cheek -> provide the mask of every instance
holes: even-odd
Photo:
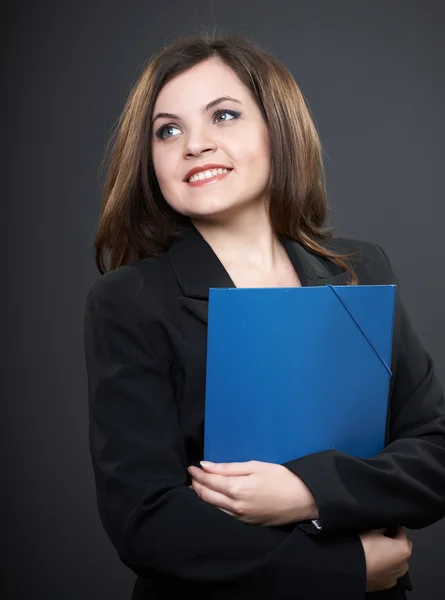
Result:
[[[256,135],[252,135],[247,138],[249,141],[248,145],[245,145],[242,157],[242,160],[247,166],[261,168],[263,171],[270,163],[270,152],[269,137],[267,131],[265,132],[257,132]]]
[[[153,166],[156,177],[160,188],[163,193],[169,188],[169,184],[172,180],[172,173],[170,163],[167,156],[160,155],[160,154],[156,152],[152,154]]]
[[[270,142],[268,130],[267,129],[262,132],[262,133],[259,140],[258,145],[261,154],[264,160],[269,164],[270,162]]]
[[[181,199],[183,191],[182,188],[183,183],[178,178],[178,161],[166,152],[156,152],[152,154],[153,166],[157,181],[162,195],[167,204],[171,206],[175,210],[181,212]]]

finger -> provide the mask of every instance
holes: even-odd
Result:
[[[222,475],[207,473],[200,469],[190,466],[189,471],[195,481],[208,488],[216,492],[223,494],[228,497],[235,498],[239,495],[240,487],[240,481],[234,481],[234,478]]]
[[[405,529],[402,527],[398,527],[393,538],[401,541],[407,541],[408,539]]]
[[[397,574],[397,579],[401,578],[402,577],[408,572],[409,568],[409,566],[407,562],[403,564],[403,565],[399,570]]]
[[[253,473],[258,470],[258,462],[256,461],[239,462],[227,463],[213,463],[206,461],[201,461],[200,463],[203,469],[207,472],[216,473],[221,474],[226,476],[229,475],[237,476],[238,475],[248,475]]]
[[[235,513],[233,513],[227,510],[223,509],[219,507],[218,507],[221,511],[233,517],[236,517]]]
[[[383,587],[383,590],[387,590],[391,589],[397,585],[397,579],[394,579],[390,581]]]
[[[229,511],[233,516],[235,512],[233,504],[233,500],[222,494],[206,487],[199,483],[195,481],[193,483],[193,487],[196,492],[200,498],[204,501],[217,507],[225,511]]]

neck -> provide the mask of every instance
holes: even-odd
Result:
[[[245,213],[227,223],[219,223],[196,219],[192,220],[195,227],[210,246],[227,269],[233,266],[244,266],[253,268],[257,271],[266,273],[273,270],[283,251],[281,244],[274,233],[266,210],[256,211]]]

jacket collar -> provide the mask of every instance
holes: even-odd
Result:
[[[208,323],[208,301],[210,288],[232,288],[236,287],[216,254],[194,226],[189,225],[180,239],[176,240],[168,252],[169,259],[173,270],[184,296],[179,298],[180,303],[204,323]],[[321,258],[307,250],[298,242],[291,240],[282,240],[283,244],[303,286],[344,285],[350,282],[350,274],[330,261]]]
[[[185,297],[208,301],[210,288],[232,288],[236,287],[229,275],[213,250],[194,226],[190,225],[180,239],[176,240],[168,252],[169,259],[178,282]],[[333,263],[316,255],[294,240],[282,240],[282,242],[303,286],[344,285],[350,282],[350,274]]]

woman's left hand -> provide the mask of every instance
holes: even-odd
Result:
[[[319,518],[318,510],[313,496],[302,480],[282,465],[256,461],[212,464],[202,461],[202,470],[196,467],[189,467],[188,471],[193,478],[192,487],[201,499],[246,523],[273,526]]]

